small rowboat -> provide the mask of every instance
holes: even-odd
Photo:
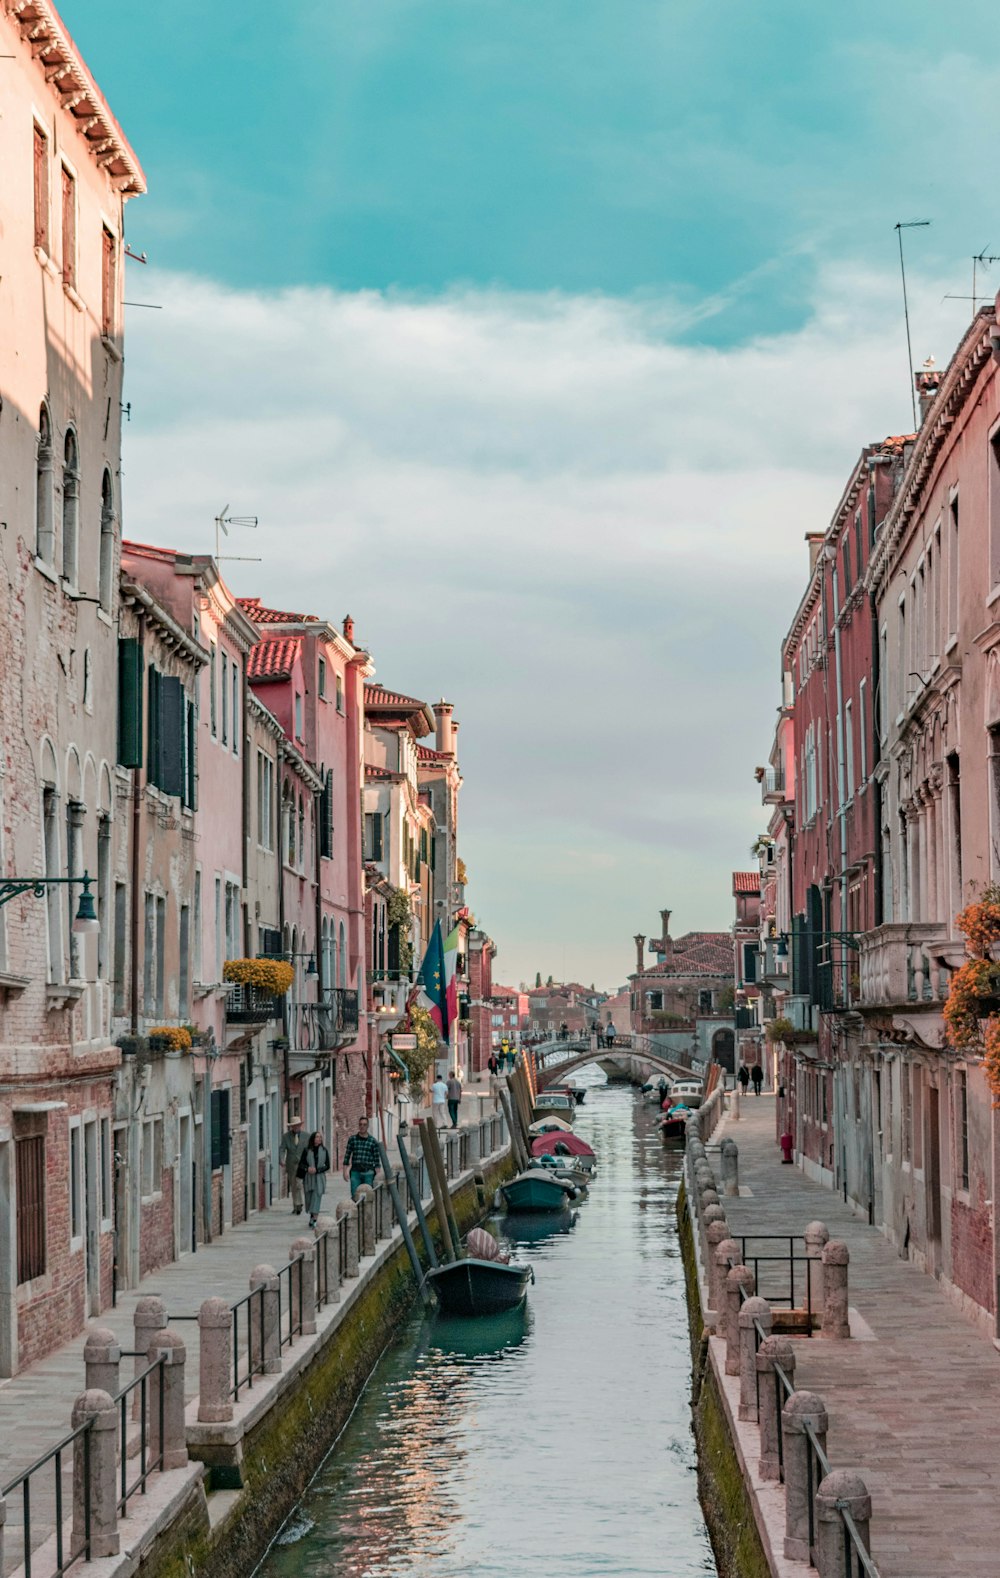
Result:
[[[483,1229],[476,1228],[470,1232],[466,1241],[468,1257],[427,1271],[426,1279],[435,1291],[442,1315],[467,1317],[500,1314],[516,1308],[524,1299],[528,1283],[535,1281],[531,1266],[509,1262],[494,1237]]]
[[[522,1173],[500,1188],[509,1210],[517,1212],[538,1212],[561,1211],[567,1204],[578,1196],[579,1192],[574,1186],[555,1177],[546,1169],[538,1167]]]

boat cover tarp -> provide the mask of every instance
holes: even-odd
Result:
[[[556,1134],[541,1134],[532,1140],[531,1149],[533,1155],[538,1156],[543,1154],[580,1156],[593,1157],[595,1153],[588,1143],[572,1132]]]
[[[503,1253],[496,1239],[489,1232],[484,1229],[476,1227],[470,1230],[466,1239],[466,1244],[469,1254],[477,1259],[497,1262],[507,1264],[509,1257]]]
[[[533,1122],[529,1127],[529,1132],[533,1135],[559,1130],[571,1133],[572,1125],[557,1117],[546,1117]]]

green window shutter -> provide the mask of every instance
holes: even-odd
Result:
[[[156,668],[150,664],[147,675],[147,773],[150,783],[159,786],[160,736],[160,686],[161,676]]]
[[[373,860],[378,861],[383,860],[383,816],[379,813],[375,813],[373,819],[373,851],[372,856]]]
[[[184,744],[185,740],[183,687],[179,678],[159,674],[159,755],[155,782],[167,795],[182,796],[185,781]]]
[[[196,715],[194,703],[185,699],[185,776],[184,805],[190,809],[195,810],[197,797],[196,791],[197,781],[196,758],[196,732],[195,723]]]
[[[118,764],[132,768],[141,766],[143,758],[142,698],[143,662],[142,649],[137,639],[123,638],[118,643]]]
[[[230,1091],[227,1089],[211,1091],[210,1128],[211,1157],[210,1162],[212,1171],[228,1164],[230,1157]]]
[[[323,786],[319,801],[320,837],[320,853],[322,857],[333,858],[333,778],[332,769],[328,769],[325,774]]]

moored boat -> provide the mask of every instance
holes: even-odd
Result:
[[[442,1265],[427,1272],[427,1281],[434,1290],[443,1314],[469,1317],[498,1314],[516,1308],[524,1298],[529,1281],[534,1281],[531,1266],[515,1263],[507,1264],[501,1261],[468,1258],[449,1264]]]
[[[687,1128],[687,1120],[690,1115],[690,1109],[682,1105],[674,1105],[663,1117],[660,1124],[661,1137],[664,1141],[669,1140],[684,1140]]]
[[[516,1212],[539,1212],[560,1211],[580,1193],[575,1187],[556,1178],[546,1169],[535,1166],[501,1186],[501,1192],[508,1208]]]

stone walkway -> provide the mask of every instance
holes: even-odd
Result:
[[[187,1347],[185,1379],[188,1401],[198,1394],[199,1329],[196,1321],[179,1317],[196,1316],[202,1300],[215,1294],[233,1302],[248,1293],[250,1271],[262,1262],[278,1269],[289,1262],[292,1242],[308,1230],[308,1217],[293,1215],[290,1200],[284,1200],[227,1230],[221,1237],[144,1278],[137,1288],[120,1292],[116,1308],[104,1310],[88,1324],[88,1330],[98,1326],[113,1330],[123,1350],[133,1350],[133,1313],[139,1297],[156,1293],[166,1301],[169,1325],[175,1324]],[[0,1383],[0,1487],[6,1484],[69,1433],[72,1404],[84,1388],[83,1350],[87,1334],[85,1330],[47,1357]],[[7,1505],[7,1533],[4,1565],[9,1573],[21,1547],[19,1491]],[[338,1201],[350,1199],[349,1187],[338,1171],[330,1173],[324,1204],[327,1216],[334,1216]],[[477,1084],[466,1088],[461,1117],[469,1123],[492,1112],[492,1104],[471,1099],[483,1092]],[[33,1494],[36,1508],[49,1500],[50,1469]],[[135,1360],[122,1358],[121,1384],[132,1380]]]
[[[743,1100],[740,1119],[716,1130],[711,1146],[730,1136],[739,1146],[741,1198],[723,1201],[733,1235],[802,1232],[808,1222],[817,1218],[850,1247],[849,1303],[865,1325],[857,1329],[870,1339],[838,1343],[815,1339],[796,1341],[796,1386],[822,1395],[830,1414],[829,1455],[833,1468],[855,1468],[866,1480],[873,1500],[872,1547],[882,1578],[996,1578],[1000,1571],[1000,1455],[996,1449],[1000,1408],[1000,1356],[989,1339],[958,1311],[935,1281],[902,1258],[880,1233],[852,1213],[839,1196],[806,1178],[797,1168],[780,1165],[772,1097]],[[717,1173],[718,1157],[709,1150]]]

